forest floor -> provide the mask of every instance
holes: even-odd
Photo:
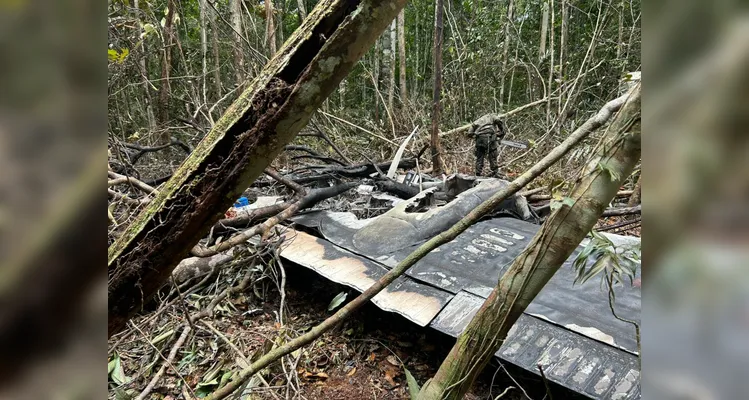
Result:
[[[279,363],[263,372],[264,383],[255,382],[241,399],[301,399],[318,400],[379,399],[409,399],[404,365],[421,385],[435,373],[452,346],[453,339],[427,328],[421,328],[397,315],[380,310],[370,303],[340,326],[308,346],[286,358],[283,368]],[[223,339],[200,322],[196,324],[197,330],[183,346],[172,364],[180,370],[179,375],[168,367],[148,399],[185,399],[184,381],[195,390],[192,397],[202,397],[219,386],[238,365],[244,365],[238,351],[250,359],[261,349],[270,347],[270,340],[290,334],[299,335],[329,316],[328,306],[336,294],[347,289],[323,279],[302,267],[286,265],[285,310],[283,327],[277,320],[281,297],[275,287],[265,293],[266,301],[259,301],[254,293],[264,291],[249,289],[228,299],[231,304],[216,309],[219,315],[210,324],[224,335]],[[110,390],[111,398],[122,398],[121,394],[136,395],[146,386],[163,362],[160,356],[154,352],[154,340],[168,327],[177,326],[181,320],[179,308],[175,307],[174,312],[166,313],[146,324],[149,314],[140,318],[141,331],[150,338],[150,345],[136,334],[118,344],[116,351],[125,374],[131,380],[117,390]],[[496,364],[489,366],[466,398],[470,400],[496,399],[508,386],[518,387],[516,371],[511,372]],[[526,398],[519,389],[510,389],[500,398],[514,400]],[[178,332],[172,338],[155,344],[166,357]],[[539,384],[520,380],[525,389]],[[208,299],[208,292],[191,297]],[[358,293],[348,290],[349,299]],[[110,387],[114,386],[110,372]]]

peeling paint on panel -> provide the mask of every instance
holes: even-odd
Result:
[[[613,378],[615,374],[611,368],[606,368],[603,372],[600,378],[596,384],[595,383],[594,389],[596,394],[600,395],[604,394],[611,384]]]
[[[591,357],[593,358],[586,359],[581,362],[576,373],[575,374],[572,379],[576,383],[580,386],[583,387],[588,380],[595,369],[600,362],[600,359],[597,357]]]
[[[509,231],[505,229],[496,228],[492,228],[491,227],[490,232],[517,240],[521,240],[525,238],[525,237],[516,233]]]
[[[564,326],[571,330],[592,338],[614,346],[618,347],[614,339],[611,335],[606,334],[598,329],[593,327],[585,327],[579,326],[575,324],[569,324]]]
[[[569,348],[564,354],[561,360],[552,372],[552,375],[561,378],[565,377],[569,373],[570,369],[578,360],[582,356],[583,352],[580,348]]]
[[[614,389],[614,392],[611,396],[612,400],[626,399],[628,394],[632,388],[634,388],[639,377],[639,371],[632,369],[625,375],[621,382],[616,385]]]
[[[347,285],[363,291],[370,287],[379,277],[373,275],[372,267],[368,266],[366,260],[344,250],[333,247],[331,243],[302,232],[296,231],[287,234],[293,244],[285,247],[281,253],[283,257],[314,270],[323,276],[335,282]],[[445,303],[436,297],[414,292],[387,288],[373,298],[373,302],[381,308],[388,311],[397,312],[421,326],[426,326],[441,310]],[[334,259],[326,257],[326,250],[336,250]]]

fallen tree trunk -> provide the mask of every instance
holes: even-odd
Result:
[[[141,309],[144,302],[150,298],[170,275],[173,269],[233,203],[307,123],[313,113],[349,72],[405,4],[405,0],[322,0],[243,94],[237,99],[161,190],[159,194],[109,249],[108,262],[109,287],[108,296],[108,336],[122,329],[129,318]]]
[[[549,153],[540,161],[490,198],[478,206],[449,229],[428,240],[366,290],[331,316],[302,335],[272,350],[239,372],[231,381],[208,396],[203,400],[217,400],[225,398],[238,388],[249,378],[281,358],[312,342],[341,323],[355,311],[365,304],[421,259],[433,250],[454,239],[509,197],[516,193],[549,168],[592,132],[601,126],[616,112],[621,108],[627,97],[626,95],[609,102],[594,116],[583,124],[558,146]]]
[[[377,170],[385,171],[389,169],[392,162],[384,162],[379,164],[369,163],[347,166],[314,166],[309,168],[314,168],[318,175],[330,175],[332,174],[347,178],[360,178],[367,177],[379,171]],[[416,168],[416,161],[415,157],[410,159],[403,159],[399,161],[398,168],[405,169]],[[298,181],[303,178],[295,179],[293,180]]]
[[[552,199],[552,195],[548,195],[536,194],[535,193],[526,196],[529,202],[533,202],[548,201]],[[633,192],[628,190],[626,191],[618,191],[615,197],[627,197],[631,196]]]
[[[611,208],[607,209],[602,213],[601,217],[605,217],[620,216],[628,215],[641,214],[641,205],[633,207],[615,208]]]
[[[531,302],[572,253],[596,222],[623,182],[629,175],[640,158],[641,150],[640,119],[640,91],[638,86],[608,129],[597,157],[588,163],[579,181],[568,196],[573,203],[563,205],[552,214],[522,253],[517,257],[460,336],[434,377],[425,384],[415,399],[424,400],[462,399],[486,365],[503,343],[510,329]],[[605,162],[609,168],[603,171],[598,165]]]

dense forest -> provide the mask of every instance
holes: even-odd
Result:
[[[640,337],[640,133],[641,5],[638,1],[546,0],[318,0],[197,0],[108,0],[109,388],[110,398],[372,399],[531,399],[551,397],[639,398]],[[500,170],[488,177],[474,167],[479,157],[480,117],[496,121],[502,135],[496,155]],[[539,353],[527,360],[503,358],[512,344],[536,343]],[[450,310],[464,304],[459,329],[438,328]],[[447,252],[460,268],[454,276],[426,268],[449,268],[434,259]],[[550,290],[559,290],[557,304],[538,306]],[[562,331],[542,336],[531,322]],[[594,356],[572,356],[589,342]],[[521,338],[530,331],[539,339]]]
[[[640,3],[631,1],[512,1],[445,1],[444,6],[439,130],[444,132],[463,125],[488,112],[504,112],[535,102],[542,102],[507,120],[510,137],[533,142],[533,154],[543,154],[620,91],[620,79],[628,72],[640,70]],[[167,143],[173,138],[194,146],[297,27],[315,2],[303,1],[248,2],[238,1],[110,1],[109,30],[109,138],[152,146]],[[355,149],[367,149],[367,153],[382,160],[391,157],[400,143],[417,125],[420,130],[416,145],[429,139],[433,102],[435,1],[411,1],[328,99],[307,129],[321,129],[337,142],[349,158],[365,161]],[[443,144],[448,171],[464,171],[473,164],[471,144],[466,135],[451,135]],[[533,161],[507,149],[501,158],[510,172],[520,172]],[[145,163],[142,172],[157,175],[165,165]],[[317,146],[317,141],[301,138],[297,141]],[[585,145],[577,158],[585,158]],[[184,154],[176,155],[172,168]]]

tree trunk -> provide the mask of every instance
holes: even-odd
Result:
[[[208,21],[207,13],[209,12],[208,7],[207,0],[199,0],[199,11],[200,33],[202,68],[202,101],[208,104],[207,91],[208,70],[207,63],[207,59],[208,47],[207,43]]]
[[[546,46],[548,34],[548,23],[549,15],[548,2],[545,1],[542,6],[542,11],[541,34],[539,52],[539,61],[543,60],[546,53]]]
[[[242,18],[242,0],[230,0],[231,18],[231,22],[233,30],[233,44],[235,79],[236,84],[239,85],[244,82],[244,54],[243,50],[244,48],[242,40],[243,31]]]
[[[379,76],[380,87],[382,90],[380,94],[377,94],[376,100],[379,100],[382,92],[388,93],[388,100],[384,100],[384,96],[382,97],[383,107],[386,107],[385,114],[389,113],[389,95],[391,88],[391,76],[394,76],[393,71],[393,60],[392,53],[394,43],[391,41],[390,26],[380,39],[381,41],[381,51],[380,56],[381,56]]]
[[[624,18],[624,0],[623,0],[618,3],[617,7],[618,15],[618,31],[616,51],[616,61],[624,64],[621,59],[622,55],[623,40]]]
[[[165,23],[163,28],[164,48],[162,63],[161,79],[159,99],[159,123],[166,124],[169,118],[169,109],[170,87],[169,79],[171,70],[172,55],[171,54],[171,48],[173,44],[173,22],[175,10],[175,5],[174,0],[168,0],[167,6],[168,8],[165,17]],[[169,135],[167,130],[160,139],[162,144],[169,143]]]
[[[276,32],[274,20],[274,9],[272,0],[264,0],[266,16],[266,41],[270,54],[270,58],[274,57],[277,50],[276,43]]]
[[[389,78],[388,89],[388,108],[391,114],[393,113],[393,108],[395,92],[396,81],[395,77],[396,57],[396,53],[395,51],[397,39],[396,36],[396,21],[393,21],[390,26],[389,32],[390,40],[389,39],[390,45],[389,62],[390,66],[388,80]]]
[[[436,0],[435,5],[435,13],[433,59],[433,74],[434,78],[433,91],[433,104],[432,115],[431,138],[431,149],[433,173],[437,175],[443,172],[443,163],[441,154],[442,150],[439,137],[440,103],[442,80],[442,58],[443,24],[443,0]]]
[[[373,77],[373,85],[374,89],[373,93],[374,111],[374,120],[376,125],[380,125],[380,114],[379,109],[380,105],[379,92],[380,84],[379,86],[380,72],[380,56],[381,40],[376,40],[373,54],[373,67],[372,71]]]
[[[555,21],[554,14],[554,0],[550,0],[549,3],[550,6],[549,11],[550,15],[549,54],[549,64],[547,90],[548,95],[546,115],[547,124],[551,124],[551,94],[553,89],[554,69],[554,38],[555,32],[554,25]]]
[[[509,49],[510,37],[510,26],[513,22],[513,14],[514,0],[510,0],[508,6],[504,28],[502,66],[500,72],[500,90],[499,99],[500,107],[504,104],[505,82],[505,78],[507,70],[507,58]]]
[[[567,0],[562,0],[561,5],[561,14],[562,18],[559,48],[559,73],[560,87],[565,83],[565,63],[568,29],[568,7]],[[566,113],[563,113],[563,93],[560,92],[558,103],[558,110],[557,114],[559,119],[557,126],[557,132],[560,136],[562,133],[564,124],[566,120]],[[572,96],[572,92],[567,95]]]
[[[642,182],[641,180],[642,176],[640,175],[637,180],[633,190],[633,192],[629,200],[628,199],[627,207],[633,207],[641,203],[641,190]]]
[[[587,166],[569,197],[575,202],[571,206],[564,205],[552,214],[524,251],[517,257],[459,338],[434,377],[424,385],[417,398],[421,400],[442,399],[461,399],[470,388],[478,375],[500,347],[509,330],[534,298],[592,228],[623,182],[629,175],[640,158],[641,149],[640,120],[640,91],[638,87],[631,95],[604,135],[600,153]],[[597,166],[604,160],[615,177],[609,172],[603,171]]]
[[[400,98],[402,104],[407,104],[408,99],[407,90],[406,48],[405,31],[405,10],[401,10],[397,19],[398,41],[399,67]]]
[[[154,132],[156,129],[156,120],[153,108],[153,103],[150,85],[148,81],[148,71],[146,63],[147,58],[146,53],[145,40],[140,40],[140,57],[138,63],[139,71],[143,80],[143,88],[145,93],[146,115],[150,132]],[[139,2],[138,0],[134,0],[133,4],[135,9],[134,16],[138,22],[138,32],[139,38],[142,34],[142,28],[140,28],[141,24]]]
[[[295,32],[281,53],[268,64],[251,85],[232,105],[146,208],[109,249],[108,263],[109,283],[108,303],[109,311],[108,331],[110,336],[122,329],[129,318],[141,308],[170,275],[172,270],[208,232],[210,228],[308,122],[312,114],[350,71],[360,58],[395,17],[407,0],[363,0],[356,8],[349,0],[321,0],[308,17],[309,22]]]
[[[304,2],[304,0],[297,0],[298,12],[300,21],[300,25],[302,23],[307,16],[306,8]]]
[[[220,67],[221,63],[220,48],[220,43],[218,35],[218,26],[216,22],[217,16],[215,10],[209,10],[212,39],[212,49],[214,65],[213,68],[213,73],[215,97],[217,102],[222,96],[222,84]]]

